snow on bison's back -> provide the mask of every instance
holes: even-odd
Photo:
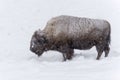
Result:
[[[109,29],[106,28],[110,27],[109,23],[107,21],[103,20],[95,19],[83,18],[68,16],[59,16],[54,18],[53,18],[49,20],[44,30],[46,32],[50,34],[50,35],[57,36],[61,34],[62,33],[63,35],[63,33],[67,35],[68,36],[73,38],[74,37],[80,37],[84,36],[83,37],[91,34],[93,36],[92,34],[94,34],[95,37],[99,35],[103,35],[101,34],[99,34],[101,30],[101,33],[102,33],[104,29],[108,30],[108,31],[107,31],[105,32],[109,32],[109,31]],[[94,31],[94,33],[90,33],[93,31]],[[98,31],[99,29],[100,31]]]
[[[48,21],[46,26],[44,30],[39,30],[35,32],[32,38],[36,39],[35,41],[31,40],[33,43],[38,40],[39,40],[38,44],[39,43],[43,40],[42,37],[44,37],[44,44],[43,46],[39,46],[37,49],[38,52],[39,50],[43,52],[47,50],[56,50],[62,52],[64,59],[64,60],[73,58],[72,57],[74,52],[73,49],[77,49],[84,50],[92,48],[93,46],[97,46],[96,47],[98,54],[97,59],[99,59],[104,50],[105,52],[105,57],[107,57],[110,49],[109,47],[110,39],[110,34],[111,30],[110,29],[110,25],[107,21],[103,20],[96,19],[84,18],[69,16],[58,16],[53,18]],[[38,54],[36,55],[43,54],[41,53],[34,52]]]

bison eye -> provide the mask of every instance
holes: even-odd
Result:
[[[46,43],[44,42],[46,41],[44,37],[41,37],[41,38],[37,40],[40,44]]]
[[[39,44],[43,44],[45,42],[41,40],[37,40],[38,45]]]
[[[37,42],[41,43],[40,39],[39,41],[38,39]]]

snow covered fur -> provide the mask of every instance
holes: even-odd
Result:
[[[104,50],[105,54],[105,57],[107,57],[110,49],[109,47],[110,41],[110,37],[111,31],[109,22],[105,20],[94,19],[86,18],[77,17],[61,15],[53,18],[48,21],[46,27],[42,30],[38,29],[40,30],[35,31],[32,37],[30,45],[30,50],[39,56],[45,51],[51,50],[55,50],[61,52],[63,55],[64,61],[68,59],[68,60],[72,59],[72,58],[74,54],[74,49],[87,50],[95,46],[98,53],[97,58],[95,59],[99,60]]]

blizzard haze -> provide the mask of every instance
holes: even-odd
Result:
[[[0,43],[0,80],[120,80],[120,35],[119,37],[120,31],[120,21],[120,1],[118,0],[0,0],[0,38],[1,36]],[[33,32],[38,29],[44,29],[45,25],[50,18],[60,15],[68,15],[81,17],[85,17],[97,19],[104,19],[110,22],[111,26],[111,42],[110,49],[111,47],[110,53],[108,58],[104,58],[104,53],[99,61],[95,60],[97,53],[94,46],[92,49],[84,51],[79,50],[75,50],[75,55],[71,61],[62,62],[62,57],[61,53],[54,51],[50,51],[46,52],[40,57],[39,58],[33,53],[29,51],[30,42]]]

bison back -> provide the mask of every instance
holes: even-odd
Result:
[[[109,35],[110,30],[110,26],[108,22],[104,20],[94,19],[86,18],[82,18],[70,16],[66,16],[65,15],[61,16],[55,17],[51,19],[47,22],[46,28],[45,26],[44,32],[46,32],[48,36],[52,36],[56,38],[59,37],[62,39],[67,38],[78,39],[76,38],[84,39],[88,38],[92,39],[96,39],[100,37],[101,36],[105,35],[105,36]]]

